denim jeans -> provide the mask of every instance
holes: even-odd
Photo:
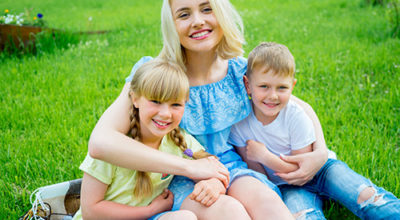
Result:
[[[297,219],[325,219],[322,209],[322,199],[327,198],[332,199],[340,203],[346,207],[356,215],[362,219],[400,219],[400,200],[396,198],[393,194],[375,185],[369,180],[350,169],[344,162],[333,159],[329,159],[326,163],[318,172],[312,180],[303,186],[281,185],[279,187],[281,191],[283,200],[292,213],[301,213]],[[360,193],[368,187],[373,187],[375,190],[375,194],[365,201],[358,204],[357,201]]]

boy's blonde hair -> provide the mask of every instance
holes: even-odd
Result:
[[[261,43],[251,51],[248,57],[248,64],[246,74],[246,76],[250,78],[252,73],[255,68],[263,68],[265,73],[272,70],[273,74],[282,76],[294,78],[295,74],[295,61],[293,56],[287,47],[283,45],[272,42],[264,42]]]
[[[170,61],[168,61],[158,58],[156,58],[144,64],[138,68],[132,80],[129,94],[131,98],[135,98],[144,97],[149,100],[155,100],[161,102],[188,100],[189,96],[189,83],[186,75],[180,66]],[[151,195],[153,191],[150,177],[147,172],[138,171],[136,172],[137,180],[134,190],[134,197],[141,199]],[[136,140],[141,141],[139,110],[133,104],[132,107],[130,117],[130,128],[129,135]],[[168,136],[183,152],[187,150],[187,145],[179,127],[172,129]],[[211,155],[204,151],[197,151],[199,152],[194,152],[192,157],[196,159],[211,156]]]
[[[242,46],[245,42],[243,32],[243,24],[242,19],[229,0],[209,0],[211,7],[224,34],[222,39],[217,48],[217,55],[225,59],[228,59],[243,55],[243,50]],[[185,70],[185,66],[186,60],[184,48],[181,46],[179,37],[175,25],[170,5],[172,0],[164,0],[163,3],[161,13],[161,24],[163,39],[163,48],[158,56],[164,59],[171,60],[177,63]]]

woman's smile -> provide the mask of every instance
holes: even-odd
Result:
[[[189,36],[193,39],[200,40],[207,38],[212,32],[212,30],[207,29],[209,30],[204,30],[196,31]]]

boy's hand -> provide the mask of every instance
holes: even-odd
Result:
[[[226,193],[226,189],[221,181],[215,178],[212,178],[207,180],[203,180],[195,184],[193,192],[189,195],[189,198],[198,202],[205,206],[209,207],[210,206],[218,199],[220,194],[224,194]]]
[[[247,158],[253,161],[263,163],[264,160],[267,153],[269,152],[265,145],[259,142],[253,140],[249,140],[245,143],[247,143],[246,150]]]
[[[164,191],[152,201],[150,205],[149,205],[154,213],[160,213],[166,211],[171,210],[173,203],[173,198],[174,198],[173,194],[170,190],[166,189]]]

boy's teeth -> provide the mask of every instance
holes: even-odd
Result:
[[[205,31],[203,32],[202,32],[192,35],[192,37],[196,38],[201,37],[207,34],[208,32],[209,31]]]

